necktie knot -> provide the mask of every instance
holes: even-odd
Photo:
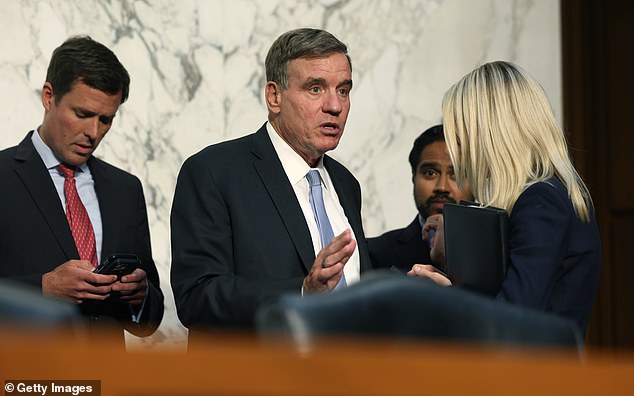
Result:
[[[59,169],[66,179],[73,178],[75,174],[76,168],[61,163],[56,167]]]
[[[313,169],[308,172],[306,176],[308,180],[311,187],[319,186],[321,183],[321,179],[318,171]]]

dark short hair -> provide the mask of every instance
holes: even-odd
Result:
[[[415,140],[412,148],[409,155],[409,162],[411,166],[412,171],[412,175],[415,175],[420,159],[421,154],[425,147],[432,143],[439,141],[445,141],[444,131],[442,125],[436,125],[431,127],[426,130],[420,135]]]
[[[130,78],[127,71],[112,51],[102,44],[87,36],[75,36],[68,39],[60,46],[54,50],[47,70],[46,81],[52,85],[54,94],[57,101],[70,91],[75,82],[80,81],[91,87],[112,95],[121,93],[121,104],[128,99]]]
[[[347,52],[347,46],[333,35],[325,30],[309,28],[301,28],[289,31],[283,34],[276,39],[269,50],[265,60],[266,76],[267,81],[273,81],[279,83],[284,90],[288,87],[288,80],[287,67],[289,62],[295,59],[302,58],[322,58],[337,53],[342,53],[347,57],[350,68],[352,68],[350,58]]]

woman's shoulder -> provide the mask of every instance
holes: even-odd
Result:
[[[549,208],[559,211],[563,211],[567,212],[574,209],[567,190],[561,181],[554,177],[541,181],[537,182],[527,187],[520,195],[517,200],[513,210],[520,208],[526,205],[533,207],[537,203],[542,210]]]
[[[520,197],[526,195],[537,195],[545,197],[551,196],[553,197],[568,198],[568,192],[566,188],[560,180],[554,177],[548,179],[534,183],[527,187],[520,195]]]

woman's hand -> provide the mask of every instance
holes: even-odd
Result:
[[[441,271],[437,269],[432,265],[428,264],[414,264],[411,270],[406,274],[409,276],[415,276],[423,278],[427,278],[433,281],[437,284],[443,286],[451,286],[452,284],[446,275]]]

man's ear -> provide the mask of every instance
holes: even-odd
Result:
[[[46,82],[43,86],[41,95],[41,99],[43,106],[47,112],[48,111],[49,111],[53,102],[55,99],[52,85],[50,82]]]
[[[265,88],[265,98],[267,106],[270,112],[277,114],[280,112],[280,106],[282,98],[282,92],[280,85],[276,82],[268,81]]]

